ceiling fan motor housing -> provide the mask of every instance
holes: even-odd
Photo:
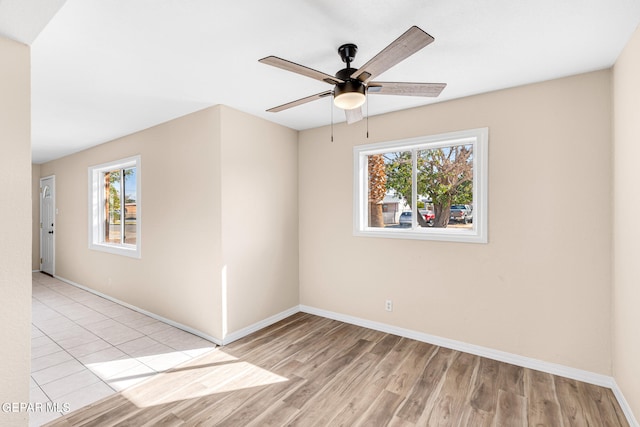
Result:
[[[359,107],[364,103],[365,97],[365,85],[360,81],[349,77],[357,70],[352,68],[346,68],[336,72],[336,77],[344,81],[344,83],[339,83],[335,85],[334,92],[334,103],[339,107],[345,109],[351,109]]]
[[[336,84],[335,89],[335,96],[348,92],[358,92],[364,94],[365,92],[365,85],[358,80],[350,78],[350,75],[354,73],[357,69],[350,68],[346,68],[341,70],[336,73],[336,77],[344,81],[344,83],[340,83]]]

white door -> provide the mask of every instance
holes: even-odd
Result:
[[[55,176],[40,179],[40,216],[41,220],[40,225],[40,245],[41,263],[40,270],[54,276],[55,258]]]

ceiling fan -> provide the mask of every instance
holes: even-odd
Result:
[[[412,96],[437,97],[445,87],[447,83],[419,83],[370,81],[375,77],[402,61],[434,41],[434,38],[418,27],[413,26],[361,67],[357,69],[351,68],[351,64],[357,52],[357,46],[351,43],[340,46],[337,51],[347,67],[340,70],[333,76],[287,60],[274,56],[269,56],[259,60],[259,62],[299,74],[334,85],[333,89],[293,101],[267,110],[269,112],[279,112],[303,104],[332,95],[336,106],[345,110],[346,118],[349,124],[359,121],[363,118],[361,106],[365,103],[367,93]]]

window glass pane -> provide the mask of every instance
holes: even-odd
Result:
[[[121,170],[113,170],[105,173],[105,220],[106,224],[104,241],[110,243],[121,243],[121,197],[120,192]]]
[[[140,156],[137,156],[100,165],[89,167],[89,190],[91,195],[89,202],[90,239],[89,244],[90,249],[137,258],[141,258],[141,223]]]
[[[124,185],[125,199],[124,210],[125,232],[125,236],[124,243],[129,244],[136,244],[137,199],[136,188],[136,167],[124,169]]]
[[[438,228],[455,228],[472,229],[473,213],[473,144],[455,145],[438,148],[417,150],[417,163],[418,209],[425,209],[425,213],[431,218],[431,226]]]
[[[412,156],[410,151],[402,151],[377,154],[367,156],[368,166],[368,227],[395,228],[411,226],[411,213],[412,179],[411,175],[412,167]]]

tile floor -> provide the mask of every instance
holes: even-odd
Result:
[[[53,408],[73,411],[115,393],[213,349],[215,344],[189,333],[41,273],[34,273],[32,283],[32,358],[30,400],[34,403],[38,402]],[[30,417],[30,426],[39,426],[60,416],[61,412],[33,412]]]

